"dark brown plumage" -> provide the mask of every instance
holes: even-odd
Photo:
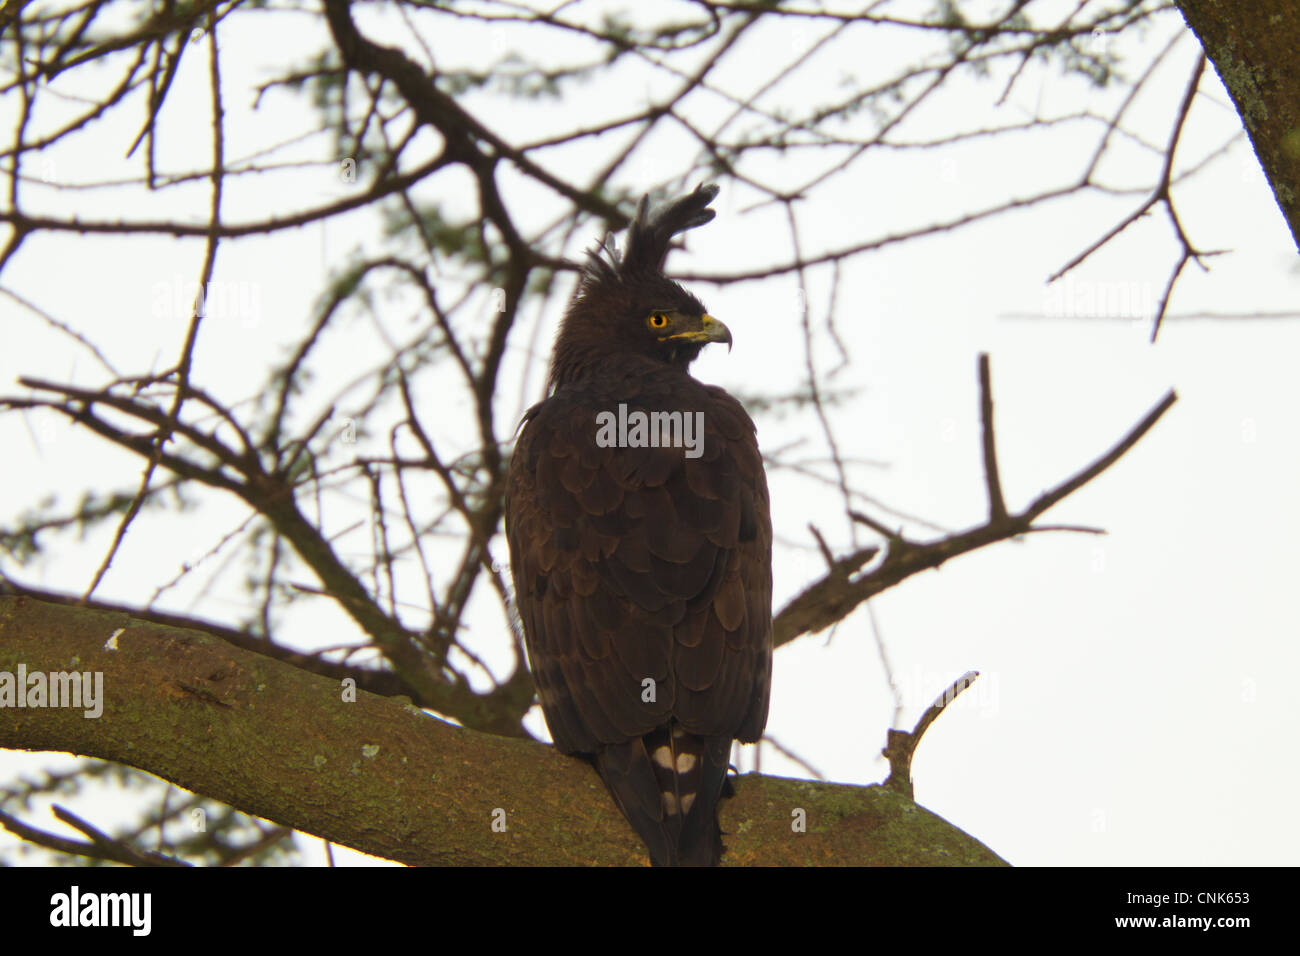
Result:
[[[723,851],[716,810],[726,783],[731,742],[758,740],[766,721],[771,673],[771,528],[766,480],[752,421],[738,402],[720,388],[701,384],[688,374],[688,366],[708,342],[731,341],[727,328],[707,315],[702,303],[661,271],[673,236],[712,220],[717,186],[706,184],[649,216],[643,198],[619,256],[606,244],[592,253],[559,331],[552,357],[548,398],[528,411],[510,464],[505,524],[518,605],[539,698],[557,748],[590,758],[657,865],[716,865]],[[655,425],[677,425],[667,445],[651,446]],[[637,412],[652,427],[636,431]],[[652,417],[654,413],[681,413],[678,419]]]

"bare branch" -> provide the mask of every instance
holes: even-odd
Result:
[[[792,599],[774,619],[774,645],[779,646],[805,633],[815,633],[847,617],[860,603],[917,573],[938,567],[950,559],[996,542],[1039,530],[1033,523],[1038,516],[1106,470],[1143,437],[1177,400],[1172,390],[1109,451],[1081,471],[1039,496],[1026,509],[995,518],[990,500],[990,517],[985,523],[931,542],[915,542],[898,535],[887,539],[885,557],[874,569],[857,577],[850,576],[874,557],[879,549],[868,547],[836,561],[836,568]],[[986,369],[987,359],[981,355],[980,370]]]
[[[884,785],[899,790],[910,799],[912,795],[912,784],[911,767],[915,752],[927,730],[950,703],[970,686],[979,675],[977,671],[969,671],[948,687],[932,704],[922,716],[911,732],[889,729],[887,736],[887,745],[881,752],[889,760],[891,771]]]

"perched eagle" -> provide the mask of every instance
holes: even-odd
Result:
[[[710,183],[648,215],[643,197],[619,257],[608,241],[591,253],[554,345],[547,398],[527,411],[509,469],[505,522],[518,607],[540,703],[556,747],[591,760],[621,809],[647,846],[654,865],[717,865],[724,850],[716,812],[725,787],[732,741],[758,741],[768,714],[772,651],[771,523],[765,474],[752,421],[739,402],[722,389],[691,378],[687,368],[709,342],[731,342],[730,332],[695,297],[662,273],[672,236],[711,221],[718,187]]]

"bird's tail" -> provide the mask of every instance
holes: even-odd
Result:
[[[626,743],[604,746],[593,762],[623,813],[649,849],[652,866],[717,866],[723,853],[722,832],[716,816],[720,799],[731,792],[727,778],[731,740],[727,737],[701,737],[690,734],[674,723]]]

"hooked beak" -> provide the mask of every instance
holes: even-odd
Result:
[[[705,344],[715,342],[726,342],[729,352],[732,345],[732,336],[727,326],[710,315],[705,314],[701,316],[700,329],[680,333],[668,337],[669,340],[679,340],[688,342]]]

